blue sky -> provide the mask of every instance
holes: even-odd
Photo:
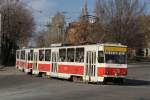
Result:
[[[33,13],[34,17],[35,15],[35,20],[37,23],[38,30],[43,28],[43,25],[46,25],[47,23],[50,19],[50,17],[54,16],[58,11],[61,12],[65,12],[65,15],[67,19],[66,18],[67,22],[68,22],[72,21],[78,18],[80,13],[81,9],[84,5],[85,0],[73,0],[75,1],[71,0],[27,0],[24,2],[28,5],[25,6],[30,9]],[[88,4],[88,9],[89,7],[90,12],[92,12],[94,4],[95,3],[94,0],[87,0]]]
[[[65,12],[66,17],[68,22],[72,21],[78,18],[80,13],[81,9],[84,5],[85,0],[23,0],[27,5],[26,7],[31,9],[31,11],[32,11],[35,18],[35,20],[37,24],[37,28],[38,30],[43,29],[44,26],[42,25],[46,25],[50,18],[51,17],[59,11],[61,12]],[[95,0],[87,0],[89,12],[91,13],[95,10],[94,9]],[[141,0],[142,4],[144,2],[148,3],[148,2],[150,3],[150,0]],[[150,13],[150,4],[149,4],[146,10],[147,10],[148,13]]]

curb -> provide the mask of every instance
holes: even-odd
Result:
[[[5,67],[1,65],[0,64],[0,69],[4,69]]]

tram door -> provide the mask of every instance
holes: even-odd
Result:
[[[57,68],[58,56],[58,52],[52,52],[52,63],[51,72],[56,73],[57,72]]]
[[[85,72],[86,76],[86,80],[90,81],[95,80],[93,78],[95,77],[96,71],[96,52],[94,51],[87,51],[86,56],[87,54],[86,61],[86,74]]]
[[[25,67],[28,68],[29,59],[28,59],[30,55],[28,51],[25,53]]]
[[[37,70],[37,64],[38,54],[39,53],[35,52],[33,54],[33,64],[32,68],[33,70]]]
[[[26,51],[25,53],[25,61],[24,68],[28,67],[27,66],[28,60],[28,55]]]

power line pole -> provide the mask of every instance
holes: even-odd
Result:
[[[1,14],[0,12],[0,65],[2,64],[2,40],[1,39],[2,39],[1,26],[1,20],[2,22],[1,17],[2,19]]]

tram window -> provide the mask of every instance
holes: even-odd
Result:
[[[44,61],[44,50],[39,50],[39,61]]]
[[[74,48],[68,48],[67,51],[67,61],[70,62],[74,62],[74,50],[75,52]]]
[[[19,51],[17,51],[17,59],[19,59]]]
[[[51,50],[49,49],[47,50],[45,50],[45,61],[50,61],[51,59]]]
[[[23,60],[25,60],[25,50],[23,53]]]
[[[21,59],[23,59],[23,52],[21,50]]]
[[[59,54],[60,62],[65,62],[66,60],[66,49],[59,49]]]
[[[106,52],[105,56],[106,62],[107,63],[112,63],[121,64],[125,64],[126,62],[126,53],[118,52]]]
[[[33,60],[33,50],[30,51],[31,60]]]
[[[28,56],[28,60],[31,60],[31,53],[29,51]]]
[[[24,60],[25,58],[25,51],[21,51],[21,59]]]
[[[25,60],[25,51],[23,51],[23,60]]]
[[[100,63],[104,63],[104,52],[103,51],[99,51],[98,54],[98,62]]]
[[[84,62],[84,48],[76,48],[76,57],[75,55],[76,59],[75,58],[76,62]]]

